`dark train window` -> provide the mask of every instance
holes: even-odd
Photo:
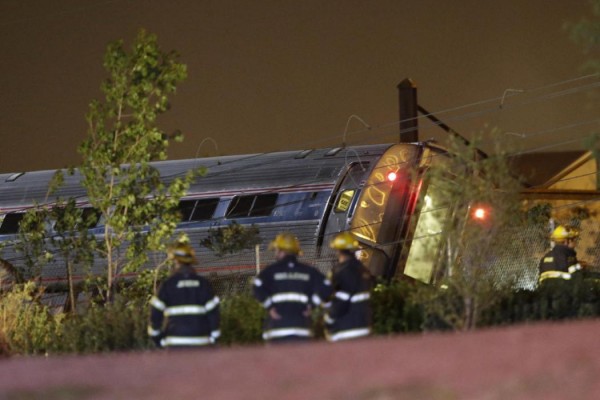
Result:
[[[219,203],[219,198],[211,198],[209,199],[202,199],[198,200],[191,216],[191,220],[194,221],[208,220],[211,219]]]
[[[270,215],[276,204],[278,195],[275,192],[270,194],[242,196],[237,196],[233,198],[229,206],[227,214],[227,218],[254,217]]]
[[[196,201],[194,200],[183,200],[185,201],[180,201],[179,206],[179,210],[181,214],[181,221],[185,222],[189,221],[191,216],[193,212]]]
[[[24,216],[24,213],[12,213],[4,216],[4,218],[0,227],[0,234],[13,234],[18,232],[20,223]]]
[[[83,220],[87,222],[88,228],[92,228],[96,227],[100,219],[101,215],[101,214],[97,209],[90,207],[85,207],[82,212],[82,216]]]
[[[199,221],[211,219],[219,203],[219,198],[209,198],[211,199],[189,200],[181,201],[179,204],[179,209],[182,216],[181,220],[184,222],[191,221]]]
[[[256,197],[255,201],[249,216],[267,216],[271,214],[273,209],[276,204],[278,196],[277,194],[266,194],[257,196]]]

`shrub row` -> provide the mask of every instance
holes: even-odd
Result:
[[[33,283],[17,286],[0,296],[0,355],[20,354],[81,353],[151,349],[153,346],[145,334],[148,320],[148,295],[140,296],[138,291],[122,292],[110,303],[80,305],[78,313],[54,312],[40,301],[42,293]],[[557,288],[543,288],[538,290],[500,291],[486,294],[495,298],[481,313],[477,326],[491,326],[512,324],[533,321],[600,317],[600,280],[576,279]],[[450,291],[400,282],[387,285],[378,285],[372,293],[373,327],[375,334],[384,335],[432,330],[456,329],[443,312],[449,308],[432,307],[428,302],[437,301],[457,305],[456,312],[464,302]],[[221,345],[227,346],[260,343],[264,311],[247,290],[223,297],[221,307]],[[322,338],[321,311],[314,313],[316,337]]]

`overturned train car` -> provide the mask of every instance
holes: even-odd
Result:
[[[358,238],[364,249],[360,252],[363,261],[375,275],[388,279],[398,275],[430,283],[435,275],[433,258],[424,251],[428,244],[424,240],[412,241],[416,234],[435,240],[436,227],[441,228],[441,215],[433,212],[435,200],[428,196],[424,178],[429,165],[445,158],[443,150],[427,143],[404,143],[355,146],[235,156],[228,156],[157,162],[153,164],[166,182],[192,168],[202,166],[207,168],[207,174],[198,178],[180,203],[182,219],[176,230],[187,233],[200,258],[199,272],[218,273],[226,271],[245,271],[252,274],[258,263],[264,265],[272,261],[272,254],[266,250],[269,241],[279,232],[288,231],[298,236],[304,252],[303,258],[325,272],[330,267],[334,256],[328,245],[333,234],[350,229]],[[20,221],[25,211],[37,203],[52,201],[46,198],[49,183],[55,171],[41,171],[0,175],[0,241],[4,244],[1,258],[17,266],[22,260],[11,244],[16,238]],[[210,230],[234,222],[258,227],[261,239],[260,253],[253,249],[236,254],[218,257],[200,244]],[[63,198],[76,197],[81,207],[88,207],[85,192],[79,183],[79,175],[67,177],[65,184],[55,195]],[[64,268],[59,268],[60,260],[55,260],[56,267],[49,265],[42,271],[42,280],[48,283],[65,281]],[[97,232],[103,231],[98,225]]]

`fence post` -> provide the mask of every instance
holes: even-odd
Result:
[[[256,269],[256,275],[258,276],[260,273],[260,246],[261,245],[257,244],[255,246],[255,251]]]

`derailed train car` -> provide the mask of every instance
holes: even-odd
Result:
[[[290,231],[299,237],[306,260],[325,270],[331,265],[333,255],[328,246],[330,238],[339,231],[351,230],[363,245],[362,259],[374,274],[386,278],[402,276],[430,283],[435,276],[433,256],[426,254],[427,240],[435,240],[435,230],[441,227],[442,214],[434,212],[436,199],[428,195],[424,177],[430,165],[444,159],[444,150],[428,143],[400,143],[342,147],[235,156],[228,156],[157,162],[153,164],[167,182],[193,168],[204,166],[208,172],[196,180],[180,204],[182,219],[177,229],[186,233],[199,255],[201,272],[239,271],[253,271],[255,267],[254,251],[219,258],[200,244],[210,230],[235,222],[258,227],[262,239],[261,250],[280,231]],[[23,213],[37,203],[52,202],[46,197],[49,183],[55,170],[0,175],[0,241],[4,243],[2,258],[16,265],[23,261],[10,244],[15,239]],[[82,208],[90,208],[77,174],[66,178],[65,185],[54,195],[64,198],[75,197]],[[64,269],[50,266],[44,269],[42,280],[52,282],[64,280]],[[262,264],[272,261],[270,252],[262,252]],[[413,240],[415,235],[423,236],[424,240]]]

